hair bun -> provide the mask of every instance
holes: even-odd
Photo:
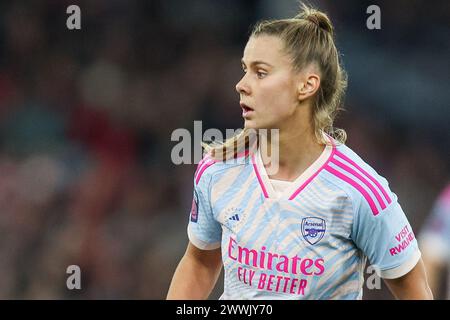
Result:
[[[333,35],[334,30],[331,22],[327,15],[324,13],[315,9],[308,7],[307,6],[303,4],[301,7],[301,11],[295,18],[299,19],[303,19],[315,24],[318,27],[328,32],[332,35]]]

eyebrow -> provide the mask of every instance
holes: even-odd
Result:
[[[258,65],[260,64],[264,64],[270,67],[272,67],[274,66],[266,62],[259,60],[256,61],[254,61],[250,63],[250,66]],[[245,63],[243,59],[241,59],[242,66],[243,65],[245,65]]]

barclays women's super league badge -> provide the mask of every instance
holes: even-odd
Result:
[[[301,227],[301,231],[304,238],[307,242],[313,245],[320,241],[323,237],[325,233],[326,229],[326,224],[324,219],[315,217],[307,217],[302,219]]]

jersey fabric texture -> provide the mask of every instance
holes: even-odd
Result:
[[[196,247],[206,250],[221,248],[224,271],[224,291],[220,299],[362,299],[363,275],[367,258],[381,277],[389,279],[400,277],[408,272],[417,264],[421,255],[412,229],[394,193],[389,189],[388,182],[348,147],[330,138],[330,142],[316,161],[280,194],[275,192],[262,162],[260,152],[240,157],[231,162],[218,162],[207,156],[199,163],[194,179],[194,197],[188,225],[188,237]]]

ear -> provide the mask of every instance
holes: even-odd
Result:
[[[314,73],[307,73],[309,74],[305,75],[298,85],[298,97],[299,101],[303,101],[308,98],[312,96],[316,93],[320,86],[320,77],[318,74]]]

